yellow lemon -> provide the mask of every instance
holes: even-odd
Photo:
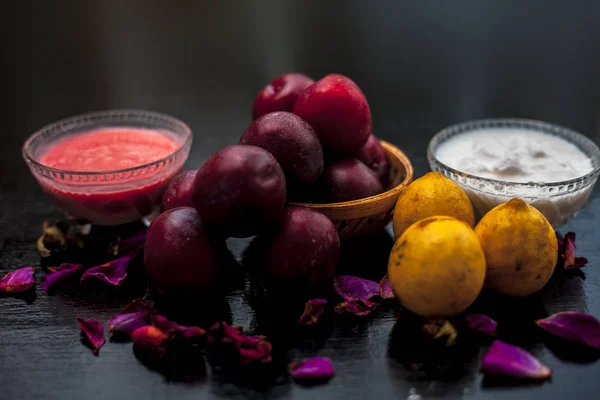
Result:
[[[471,202],[466,194],[456,183],[437,172],[430,172],[410,184],[406,189],[402,191],[395,206],[393,218],[393,226],[395,237],[399,238],[410,225],[422,219],[436,215],[450,216],[466,222],[472,228],[475,223],[474,209]]]
[[[451,317],[459,314],[475,301],[483,286],[486,269],[485,257],[476,234],[467,223],[448,216],[433,216],[414,223],[398,238],[391,251],[388,266],[389,279],[392,290],[403,306],[414,313],[426,317]]]
[[[558,257],[558,246],[555,231],[547,220],[538,210],[519,199],[513,199],[490,210],[478,223],[475,230],[486,256],[487,270],[485,286],[500,293],[511,296],[527,296],[541,289],[547,282],[553,273]]]

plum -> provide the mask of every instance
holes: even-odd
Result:
[[[384,188],[389,184],[389,163],[386,157],[386,153],[383,147],[377,138],[372,133],[366,143],[352,156],[362,162],[373,171]]]
[[[301,93],[293,107],[292,112],[307,121],[315,130],[324,145],[336,152],[344,154],[350,154],[359,150],[366,142],[372,130],[372,120],[369,105],[361,89],[350,78],[336,74],[332,74],[326,76],[309,87]]]
[[[166,211],[157,217],[151,224],[148,230],[144,250],[144,263],[149,276],[158,290],[166,294],[189,292],[206,289],[213,281],[217,273],[217,256],[220,246],[225,246],[224,240],[219,241],[210,236],[204,223],[193,207],[178,207]]]
[[[268,235],[268,238],[261,237],[266,253],[267,278],[274,288],[285,290],[294,288],[307,290],[329,282],[333,277],[338,261],[340,250],[340,240],[334,224],[324,215],[317,211],[302,207],[285,208],[279,220],[276,231]]]
[[[368,197],[382,193],[384,191],[383,187],[371,169],[361,162],[355,159],[348,158],[336,161],[329,165],[326,170],[324,175],[328,200],[331,202],[341,202],[355,200]]]
[[[192,198],[199,215],[206,223],[216,227],[226,236],[239,237],[250,237],[260,232],[264,225],[276,220],[282,212],[286,199],[286,180],[281,167],[271,153],[259,147],[246,145],[233,145],[216,152],[199,168],[195,178]]]
[[[321,174],[323,170],[323,151],[318,137],[310,125],[299,117],[289,112],[272,112],[264,115],[254,121],[241,137],[239,144],[258,146],[270,152],[279,163],[285,174],[289,184],[289,180],[305,183],[314,182]]]
[[[189,170],[180,173],[170,182],[163,196],[161,207],[161,212],[163,212],[170,209],[184,206],[193,207],[194,205],[192,198],[193,183],[197,172],[197,170]]]
[[[260,91],[255,98],[252,112],[254,120],[267,113],[278,111],[291,111],[293,106],[301,92],[314,83],[310,77],[297,73],[288,73],[277,77]]]

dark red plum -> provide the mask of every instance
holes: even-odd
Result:
[[[271,153],[259,147],[244,145],[233,145],[216,152],[199,168],[194,182],[193,199],[199,215],[206,223],[213,226],[226,236],[239,237],[248,237],[259,233],[264,227],[278,218],[286,202],[286,180],[281,167]]]
[[[383,147],[377,138],[372,133],[365,144],[354,155],[355,158],[362,162],[373,171],[384,188],[386,188],[389,182],[389,163],[386,157],[386,153]]]
[[[150,278],[158,290],[166,294],[191,293],[209,288],[217,273],[217,254],[225,245],[223,239],[219,242],[209,236],[205,225],[193,207],[180,207],[168,210],[157,217],[149,227],[144,248],[144,262]]]
[[[310,125],[299,117],[289,112],[272,112],[264,115],[257,119],[245,132],[238,143],[245,145],[252,145],[260,147],[270,152],[279,163],[289,181],[296,181],[304,183],[314,182],[321,174],[323,170],[323,151],[318,137]]]
[[[277,230],[268,237],[263,244],[266,248],[267,278],[273,284],[277,291],[286,290],[286,288],[303,289],[309,289],[328,282],[332,279],[337,265],[340,249],[340,240],[336,229],[332,222],[324,215],[311,209],[302,207],[285,208],[280,218]]]
[[[361,162],[355,159],[341,159],[330,164],[325,171],[325,181],[328,201],[333,202],[341,202],[355,200],[368,197],[382,193],[384,191],[383,187],[371,169]]]
[[[194,205],[192,197],[193,184],[197,171],[198,170],[187,170],[189,171],[184,171],[177,175],[169,184],[163,196],[161,207],[161,212],[174,208],[186,206],[189,207],[193,207]]]
[[[372,120],[369,105],[361,89],[350,78],[337,74],[332,74],[326,76],[309,87],[301,93],[293,107],[293,113],[301,117],[313,127],[324,145],[338,153],[351,154],[359,150],[366,142],[372,130]]]
[[[293,106],[301,92],[314,83],[310,77],[297,73],[288,73],[279,76],[259,91],[254,101],[252,114],[254,120],[268,113],[278,111],[291,111]]]

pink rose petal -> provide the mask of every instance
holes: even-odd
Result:
[[[551,376],[552,371],[547,367],[541,363],[530,353],[518,347],[497,340],[493,342],[488,351],[483,357],[481,366],[483,373],[487,375],[509,377],[521,379],[546,379]]]
[[[103,328],[100,322],[95,320],[87,320],[78,316],[77,320],[79,321],[80,329],[85,335],[92,347],[93,354],[98,354],[100,347],[102,347],[105,342]]]
[[[379,296],[383,299],[392,299],[395,297],[391,287],[388,275],[386,274],[382,279],[380,282],[380,287]]]
[[[34,277],[34,269],[31,267],[24,267],[11,272],[10,272],[2,278],[0,280],[0,293],[10,294],[15,293],[19,293],[23,292],[27,290],[33,286],[35,282]]]
[[[588,314],[576,312],[560,312],[544,319],[536,320],[537,325],[551,334],[567,340],[575,342],[600,350],[600,322],[594,317]]]
[[[122,334],[127,335],[131,335],[137,329],[144,326],[148,326],[147,317],[147,313],[143,312],[135,312],[133,313],[129,313],[121,314],[114,316],[109,320],[108,325],[108,329],[110,332]]]
[[[300,362],[294,362],[289,365],[289,373],[294,379],[302,381],[313,380],[326,380],[330,379],[336,374],[332,363],[329,358],[319,357],[314,357],[312,358],[307,358]]]
[[[464,317],[470,330],[477,333],[481,333],[492,336],[495,336],[497,328],[497,322],[483,314],[466,314]]]
[[[297,322],[299,324],[308,326],[317,324],[324,310],[324,306],[328,303],[326,299],[312,299],[306,302],[304,311]]]
[[[379,295],[380,288],[379,284],[373,281],[349,275],[339,275],[334,280],[334,289],[339,296],[348,301],[351,300],[368,300]]]
[[[562,248],[561,256],[563,260],[563,266],[565,270],[571,270],[580,268],[587,265],[588,261],[586,257],[576,257],[575,254],[576,245],[575,244],[576,234],[573,232],[568,232],[565,236],[562,242],[563,243],[559,242],[559,252]]]
[[[80,264],[67,263],[63,263],[57,267],[48,267],[50,273],[40,278],[41,286],[44,291],[48,292],[51,288],[60,283],[64,281],[84,268],[84,266]]]
[[[132,257],[128,256],[124,256],[116,259],[104,264],[88,269],[82,276],[80,280],[82,282],[87,279],[93,278],[114,286],[120,286],[127,276],[127,270]]]
[[[334,309],[335,312],[339,314],[350,314],[358,316],[367,316],[377,309],[378,305],[379,304],[364,300],[361,299],[357,300],[351,300],[342,302],[337,305]]]

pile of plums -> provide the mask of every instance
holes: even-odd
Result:
[[[264,254],[266,274],[271,282],[288,283],[308,288],[327,283],[333,278],[339,255],[340,242],[335,225],[321,213],[305,207],[285,207],[287,202],[338,202],[354,200],[382,193],[389,181],[389,167],[384,150],[372,131],[372,121],[369,105],[361,89],[348,77],[335,74],[328,75],[316,82],[303,74],[289,73],[278,77],[260,91],[255,98],[252,112],[254,121],[240,138],[239,144],[227,147],[215,153],[197,170],[183,172],[171,182],[164,195],[161,213],[149,227],[145,249],[145,264],[151,278],[160,291],[169,294],[185,290],[202,290],[211,284],[218,272],[217,254],[225,245],[226,237],[247,237],[258,235]]]

